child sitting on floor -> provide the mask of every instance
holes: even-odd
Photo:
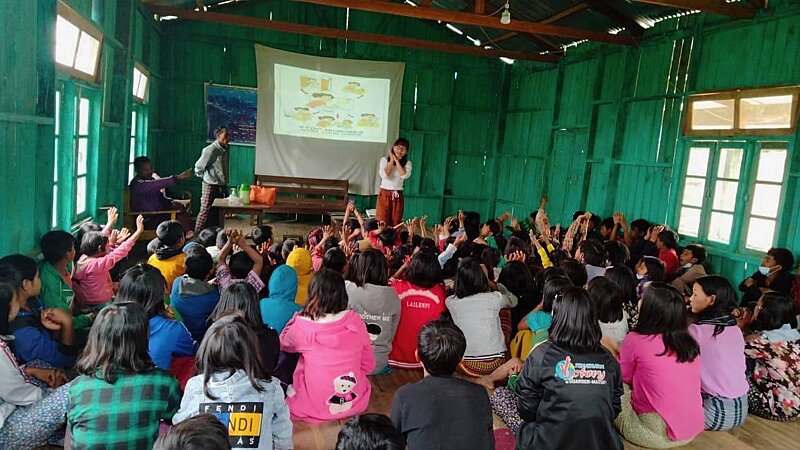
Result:
[[[101,310],[88,336],[88,343],[76,367],[80,376],[73,381],[69,388],[68,434],[72,437],[73,448],[151,448],[157,437],[160,420],[170,420],[178,410],[181,399],[179,384],[170,373],[155,368],[148,352],[148,324],[147,313],[141,305],[129,302],[116,302]],[[158,270],[150,269],[159,275]]]
[[[295,313],[299,312],[302,308],[295,300],[298,288],[298,278],[294,269],[287,265],[281,265],[274,270],[269,280],[268,287],[270,295],[260,301],[260,307],[262,322],[280,334],[289,320],[293,317]]]
[[[153,446],[153,450],[231,450],[231,445],[227,425],[225,425],[216,417],[208,413],[197,415],[174,426],[164,435],[160,437]],[[235,438],[237,443],[239,438]]]
[[[171,313],[164,304],[165,282],[163,275],[155,268],[147,264],[139,264],[126,271],[120,283],[120,288],[115,302],[133,302],[142,306],[146,312],[149,323],[149,333],[148,350],[153,363],[158,369],[169,370],[173,361],[173,356],[193,356],[197,348],[197,343],[191,336],[184,324],[174,319]]]
[[[216,277],[220,290],[223,290],[232,284],[241,281],[250,284],[258,293],[266,286],[260,276],[263,264],[263,258],[259,252],[248,245],[243,234],[240,230],[227,229],[225,232],[228,237],[228,240],[220,253],[219,260],[219,264],[216,271]],[[234,243],[242,250],[230,256],[230,262],[227,256],[231,253]]]
[[[213,262],[212,258],[204,248],[191,249],[184,261],[186,273],[175,280],[171,287],[170,304],[181,316],[186,327],[195,341],[201,341],[207,327],[207,321],[219,301],[220,294],[216,285],[207,282],[214,272]]]
[[[82,255],[78,260],[73,278],[75,292],[80,300],[80,305],[87,309],[96,310],[113,300],[114,293],[110,270],[120,261],[125,258],[141,236],[144,230],[144,221],[143,216],[139,215],[136,220],[136,231],[110,252],[107,249],[113,244],[103,232],[89,232],[84,235],[80,244],[80,248]],[[119,234],[121,240],[129,233],[124,229]]]
[[[786,295],[778,292],[765,292],[759,300],[754,310],[750,327],[753,333],[745,338],[745,354],[750,387],[748,395],[749,410],[755,415],[772,420],[787,421],[800,417],[800,333],[797,329],[798,324],[792,299]]]
[[[8,267],[0,267],[0,381],[0,448],[10,448],[27,450],[45,446],[50,439],[63,438],[63,428],[68,407],[66,377],[62,370],[31,367],[20,367],[10,347],[14,342],[7,337],[11,334],[8,319],[13,316],[18,306],[13,303],[14,291],[14,272]]]
[[[627,318],[623,308],[623,300],[621,291],[612,281],[602,276],[590,281],[587,290],[596,308],[604,345],[612,351],[612,353],[617,354],[619,347],[629,330]]]
[[[620,349],[620,362],[625,391],[622,400],[622,410],[615,423],[621,434],[629,441],[637,445],[649,448],[667,448],[685,445],[703,431],[704,420],[700,384],[701,359],[699,347],[687,330],[687,314],[683,297],[676,289],[662,282],[654,282],[647,289],[640,303],[640,311],[638,323],[625,339]]]
[[[712,275],[697,279],[694,285],[690,303],[691,312],[696,315],[696,322],[689,327],[689,331],[698,343],[702,359],[701,370],[701,385],[705,415],[705,429],[715,431],[728,430],[739,427],[744,421],[747,415],[748,407],[747,395],[749,387],[747,382],[743,335],[731,313],[736,299],[732,286],[726,279],[719,276]]]
[[[165,278],[167,285],[171,287],[176,279],[185,273],[185,255],[182,250],[185,240],[184,230],[180,222],[170,220],[160,223],[157,228],[156,232],[159,241],[159,245],[154,254],[147,260],[148,264],[158,269]]]
[[[295,302],[300,305],[304,306],[308,297],[308,290],[310,281],[313,275],[311,255],[307,249],[300,247],[295,247],[288,256],[286,260],[286,265],[294,269],[298,278],[298,287]]]
[[[388,286],[386,261],[381,252],[375,249],[369,249],[361,253],[352,267],[354,281],[346,281],[345,285],[349,300],[348,308],[357,312],[365,322],[372,342],[375,356],[375,374],[380,374],[388,372],[389,368],[387,364],[389,355],[398,325],[401,309],[401,302],[396,292]]]
[[[335,420],[362,413],[368,406],[372,387],[366,376],[373,371],[375,364],[371,341],[364,322],[356,312],[347,309],[348,298],[342,276],[331,269],[323,269],[314,275],[309,286],[309,299],[302,311],[291,319],[281,334],[281,351],[301,354],[293,378],[293,384],[287,391],[287,402],[290,408],[292,419],[315,423]]]
[[[95,313],[85,314],[74,314],[74,306],[75,295],[73,289],[72,272],[73,262],[76,251],[76,241],[73,235],[65,231],[55,230],[45,234],[40,241],[40,246],[44,259],[40,266],[41,290],[41,300],[46,308],[57,308],[73,315],[73,327],[76,333],[86,335],[90,327]]]
[[[0,258],[0,270],[5,291],[1,295],[8,298],[10,306],[6,318],[9,323],[9,330],[13,336],[11,346],[16,357],[21,363],[28,363],[39,360],[53,367],[68,369],[74,364],[78,349],[74,342],[74,334],[72,317],[69,313],[57,308],[44,309],[38,298],[41,285],[38,268],[34,260],[26,256],[17,254]]]
[[[212,324],[198,350],[197,357],[199,374],[189,380],[186,386],[180,408],[171,421],[176,425],[198,414],[211,413],[225,423],[233,422],[235,415],[250,418],[249,433],[237,432],[238,427],[230,426],[231,440],[235,448],[255,448],[263,450],[283,450],[292,448],[292,424],[289,417],[289,413],[280,384],[262,364],[254,350],[259,345],[255,335],[241,312],[228,312]],[[231,413],[229,408],[235,408],[236,415]]]
[[[347,421],[339,432],[335,450],[402,450],[406,448],[403,437],[394,427],[390,419],[386,415],[372,413],[354,417]]]
[[[479,386],[453,376],[468,346],[465,336],[456,325],[448,321],[437,320],[425,324],[419,333],[417,354],[426,375],[421,381],[406,385],[397,390],[392,403],[391,417],[395,426],[405,437],[409,450],[438,449],[465,449],[486,450],[494,448],[491,408],[485,391]]]
[[[665,277],[665,266],[663,261],[653,256],[643,256],[635,267],[635,272],[638,283],[636,290],[638,299],[642,296],[645,288],[652,282],[657,282],[664,281]]]
[[[753,307],[760,297],[762,293],[768,290],[774,290],[788,295],[790,293],[793,281],[791,273],[794,263],[794,256],[790,250],[783,248],[771,248],[764,257],[758,269],[758,271],[740,283],[738,288],[743,294],[741,305]]]

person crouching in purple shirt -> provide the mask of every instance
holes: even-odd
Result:
[[[165,188],[172,186],[178,181],[187,180],[192,174],[191,169],[184,171],[177,175],[161,178],[154,174],[151,161],[146,156],[141,156],[134,159],[134,170],[136,174],[129,186],[131,211],[140,212],[178,210],[176,220],[180,222],[185,232],[194,231],[193,219],[186,210],[183,204],[170,198],[166,195]],[[145,229],[154,229],[162,222],[171,219],[168,215],[157,215],[155,216],[145,216]]]

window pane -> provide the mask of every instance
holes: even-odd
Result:
[[[746,248],[763,251],[769,250],[772,246],[774,238],[775,224],[774,220],[755,218],[751,218],[749,222],[748,231],[746,241]]]
[[[129,164],[129,169],[128,178],[129,182],[133,180],[134,176],[134,168],[133,164]]]
[[[706,179],[700,178],[686,177],[685,183],[682,204],[692,206],[702,207],[704,194],[705,180]]]
[[[720,152],[720,156],[717,176],[720,178],[724,178],[739,179],[739,175],[743,156],[743,149],[735,148],[722,148]]]
[[[131,135],[132,137],[136,135],[137,123],[137,115],[136,111],[132,111],[131,116]]]
[[[86,196],[87,192],[86,183],[86,176],[77,178],[76,183],[76,214],[80,215],[86,211]]]
[[[770,129],[791,128],[791,122],[793,95],[781,95],[778,96],[742,98],[740,104],[740,127],[744,129]]]
[[[691,103],[692,113],[692,119],[691,128],[695,130],[722,130],[733,129],[734,111],[735,100],[731,99],[729,100],[708,100],[694,101]]]
[[[135,66],[133,70],[132,91],[133,96],[137,96],[138,86],[142,75],[140,71],[139,71]]]
[[[81,176],[87,173],[88,144],[88,138],[79,138],[78,141],[77,164],[77,175]]]
[[[733,215],[725,213],[712,212],[710,218],[708,235],[708,239],[714,241],[726,244],[729,243],[733,220]]]
[[[61,16],[58,16],[56,27],[56,53],[55,58],[57,63],[72,67],[74,62],[76,48],[80,31],[78,27],[69,22]]]
[[[54,182],[55,184],[58,180],[58,172],[59,162],[58,158],[59,154],[58,149],[59,141],[57,136],[54,141],[54,172],[53,176]]]
[[[90,114],[89,100],[86,98],[80,98],[79,109],[79,135],[85,136],[89,134],[89,112]]]
[[[785,149],[762,149],[759,155],[759,159],[757,177],[757,181],[763,181],[782,182],[785,168],[785,161],[787,153]]]
[[[52,203],[52,216],[51,225],[54,229],[58,224],[58,218],[57,209],[58,189],[57,185],[54,184],[52,194],[53,194]]]
[[[733,212],[735,208],[737,191],[738,187],[738,182],[734,181],[717,181],[715,186],[713,206],[713,209],[718,210]]]
[[[697,237],[699,229],[701,213],[701,209],[682,207],[680,213],[678,233],[683,236],[685,235],[690,236]]]
[[[130,142],[130,147],[129,158],[130,158],[129,162],[132,164],[136,156],[136,139],[135,137],[131,137]]]
[[[60,104],[61,100],[60,93],[59,91],[56,91],[55,96],[55,133],[56,137],[59,134],[60,126],[59,122],[60,118]]]
[[[757,183],[754,190],[752,211],[751,214],[776,218],[777,216],[781,192],[781,186]]]
[[[146,75],[142,75],[141,78],[136,96],[143,100],[144,100],[146,92],[147,87],[148,79]]]
[[[75,69],[94,76],[95,73],[100,42],[96,39],[87,33],[82,32],[80,38],[75,64]]]
[[[708,162],[710,154],[710,149],[703,147],[694,147],[690,149],[687,170],[687,175],[706,177],[707,172]]]

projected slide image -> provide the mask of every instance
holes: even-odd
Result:
[[[377,78],[366,78],[333,74],[283,65],[274,64],[275,88],[275,134],[345,141],[374,142],[385,142],[387,138],[387,126],[389,110],[390,80]]]

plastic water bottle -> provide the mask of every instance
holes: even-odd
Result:
[[[237,204],[239,201],[238,193],[236,187],[231,187],[230,190],[229,194],[228,199],[229,204]]]

